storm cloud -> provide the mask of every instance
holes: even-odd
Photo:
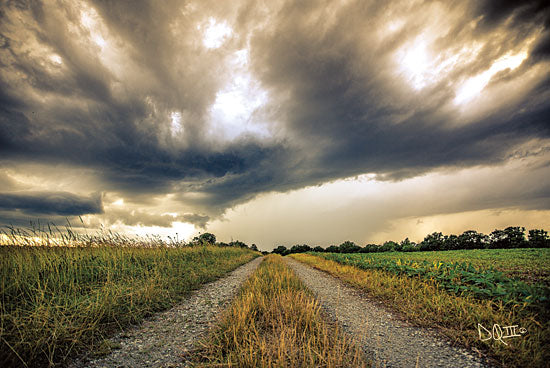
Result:
[[[47,215],[99,214],[105,223],[169,227],[177,220],[206,228],[210,220],[222,218],[228,210],[267,193],[286,192],[368,173],[378,181],[399,181],[443,171],[447,172],[479,167],[503,167],[513,159],[536,157],[539,163],[550,160],[548,150],[550,134],[550,77],[549,71],[550,9],[546,1],[415,1],[233,1],[150,2],[144,1],[4,2],[0,13],[0,183],[4,184],[0,207],[7,212]],[[531,192],[536,197],[515,196],[512,204],[502,192],[502,206],[521,206],[542,196],[547,210],[548,185],[535,181]],[[76,186],[68,179],[61,184],[46,178],[49,166],[70,179],[83,169],[88,177]],[[483,202],[470,200],[452,211],[478,210]],[[24,172],[30,164],[42,168],[40,176]],[[105,193],[104,204],[100,197],[88,197],[92,193]],[[498,207],[498,198],[483,208]]]
[[[92,214],[99,214],[103,212],[102,204],[100,195],[88,197],[82,197],[66,192],[26,192],[22,193],[0,193],[0,210],[19,210],[32,216],[39,215],[50,215],[73,216]]]

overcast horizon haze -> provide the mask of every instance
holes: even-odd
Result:
[[[304,244],[326,246],[350,240],[362,245],[406,238],[417,241],[433,231],[458,234],[471,229],[486,233],[509,226],[550,229],[550,3],[546,1],[354,1],[251,1],[0,1],[0,225],[24,226],[36,219],[64,224],[66,219],[92,230],[104,227],[121,233],[175,235],[188,240],[200,232],[212,232],[222,241],[240,240],[269,251],[278,245]]]

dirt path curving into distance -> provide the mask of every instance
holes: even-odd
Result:
[[[213,282],[203,285],[200,289],[193,291],[191,295],[173,308],[157,314],[140,325],[132,327],[110,339],[112,345],[120,347],[103,357],[95,360],[79,360],[70,365],[71,368],[82,368],[86,367],[95,368],[130,368],[139,367],[154,368],[183,367],[187,366],[181,355],[190,350],[198,339],[203,336],[217,320],[217,316],[229,303],[236,294],[242,283],[252,274],[263,258],[259,257],[241,266],[224,277]]]
[[[325,311],[338,322],[340,326],[360,344],[368,357],[372,359],[375,367],[467,367],[489,367],[486,363],[481,362],[473,353],[464,349],[453,347],[445,337],[438,334],[435,330],[413,326],[396,317],[393,313],[379,303],[373,301],[359,291],[328,274],[305,265],[289,257],[284,257],[288,265],[293,269],[306,285],[316,296]]]

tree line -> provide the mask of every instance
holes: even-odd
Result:
[[[400,242],[388,241],[382,244],[367,244],[362,247],[351,241],[346,241],[338,246],[332,245],[326,248],[319,246],[312,247],[306,244],[299,245],[295,245],[289,248],[281,244],[271,252],[283,255],[313,251],[318,252],[345,253],[367,253],[397,251],[411,252],[416,251],[455,250],[464,249],[496,249],[519,248],[550,248],[550,241],[547,231],[540,229],[529,230],[526,237],[525,227],[508,227],[502,230],[496,229],[488,235],[472,230],[466,231],[460,235],[445,235],[440,232],[436,232],[426,235],[422,242],[416,243],[411,241],[407,238]]]
[[[248,248],[255,251],[258,251],[257,245],[255,244],[250,245],[250,246],[243,242],[238,240],[232,241],[229,243],[221,242],[217,242],[216,236],[211,233],[203,233],[198,236],[194,237],[192,241],[189,244],[190,246],[213,245],[224,247],[235,247]]]

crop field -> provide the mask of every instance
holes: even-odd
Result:
[[[527,261],[516,256],[523,250],[519,249],[512,252],[495,252],[494,250],[470,251],[465,250],[457,251],[458,255],[457,259],[453,261],[453,254],[437,254],[449,252],[422,252],[425,254],[396,253],[392,255],[384,254],[377,255],[345,254],[320,254],[324,258],[336,261],[342,264],[351,265],[363,269],[372,269],[388,271],[397,275],[417,276],[427,280],[435,280],[439,287],[456,294],[471,294],[478,298],[487,298],[508,303],[525,303],[532,307],[538,306],[550,299],[549,288],[541,283],[535,282],[529,283],[510,277],[500,270],[519,269],[523,275],[528,273],[517,265],[526,264],[538,264],[542,273],[547,273],[550,268],[550,264],[544,261],[544,255],[550,255],[550,249],[530,249],[524,252],[531,255],[526,257]],[[469,252],[473,253],[473,261],[465,261]],[[484,257],[479,256],[480,252]]]
[[[2,246],[0,250],[0,361],[9,366],[47,366],[64,360],[67,356],[84,350],[101,351],[106,336],[122,327],[136,323],[158,311],[168,308],[201,284],[215,279],[256,257],[260,254],[245,248],[204,246],[194,247],[131,247],[111,246],[89,247],[54,247]]]
[[[437,326],[453,340],[487,353],[503,365],[518,366],[543,366],[549,360],[550,322],[550,289],[546,279],[550,268],[549,249],[510,249],[506,250],[467,250],[439,252],[356,254],[316,253],[291,255],[296,259],[330,273],[378,298],[416,324],[424,326]],[[494,326],[515,326],[525,332],[521,335],[500,339],[492,333],[488,335]]]
[[[513,278],[518,278],[529,283],[541,282],[550,285],[550,248],[517,248],[515,249],[481,249],[438,251],[410,252],[390,252],[372,253],[367,255],[363,255],[362,258],[368,257],[379,260],[396,260],[422,262],[466,263],[470,264],[474,267],[487,269],[492,268],[501,271],[506,275]]]

